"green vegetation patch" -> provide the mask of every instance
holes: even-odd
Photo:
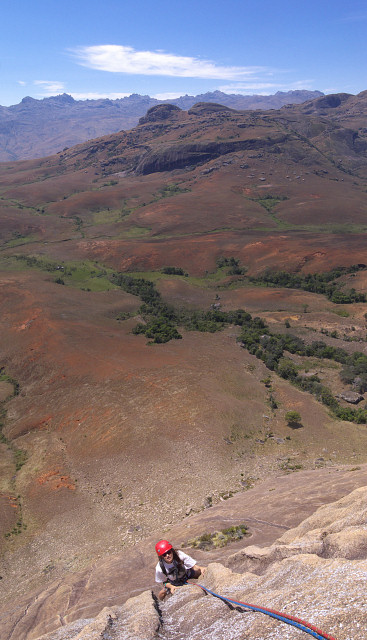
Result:
[[[54,276],[54,282],[57,284],[69,285],[84,290],[97,292],[115,289],[116,287],[110,280],[111,269],[106,269],[88,261],[80,262],[60,262],[52,261],[42,256],[29,256],[17,255],[15,257],[18,262],[25,263],[26,267],[35,268],[47,272]]]
[[[206,551],[216,548],[221,548],[234,541],[242,539],[246,536],[250,535],[248,528],[244,523],[240,525],[234,526],[209,534],[209,533],[190,539],[185,546]]]
[[[243,275],[248,268],[240,266],[238,259],[233,257],[226,258],[221,256],[216,262],[216,266],[215,270],[211,272],[207,272],[202,276],[193,276],[180,267],[170,266],[164,267],[159,271],[136,271],[132,276],[146,279],[152,282],[157,282],[166,275],[181,275],[185,276],[186,282],[190,285],[202,288],[213,288],[219,285],[220,287],[231,288],[232,282],[221,283],[230,275]],[[234,286],[245,286],[248,284],[247,279],[236,279]]]
[[[281,470],[282,470],[288,473],[293,472],[300,471],[303,467],[303,465],[295,462],[289,457],[279,465]]]
[[[174,339],[181,339],[182,335],[178,332],[178,327],[182,327],[189,331],[214,332],[221,330],[225,325],[232,324],[241,325],[252,317],[243,310],[224,312],[218,309],[213,309],[206,311],[178,309],[164,302],[160,294],[156,289],[154,283],[146,279],[121,273],[112,276],[111,281],[133,295],[139,296],[143,303],[137,312],[144,318],[144,323],[138,323],[132,332],[136,334],[143,334],[150,339],[150,343],[164,343]]]
[[[169,266],[167,267],[163,267],[162,270],[161,270],[163,274],[170,275],[184,276],[188,277],[188,273],[186,273],[182,268]]]
[[[156,200],[163,198],[171,197],[180,194],[191,191],[191,189],[187,188],[183,188],[178,185],[180,184],[174,183],[170,183],[158,190],[158,192],[155,197]]]
[[[112,224],[117,222],[122,219],[123,215],[121,211],[108,209],[103,210],[95,211],[92,215],[93,224],[95,225]]]
[[[246,268],[239,266],[239,260],[234,257],[228,257],[230,258],[223,257],[217,258],[217,268],[227,267],[227,275],[242,275],[246,272]]]
[[[114,179],[109,180],[111,181],[106,182],[101,185],[103,187],[113,186],[118,184],[118,180]]]
[[[4,401],[0,405],[0,443],[7,446],[8,450],[11,451],[16,474],[26,462],[28,458],[28,454],[25,450],[18,448],[4,435],[3,430],[6,418],[6,413],[5,404],[11,397],[19,394],[19,383],[13,378],[5,372],[4,368],[0,368],[0,382],[6,382],[13,385],[13,393]],[[23,520],[22,506],[20,497],[19,495],[13,498],[16,508],[17,508],[18,518],[16,523],[12,530],[4,534],[7,539],[19,534],[28,527]],[[12,489],[15,490],[16,475],[14,475],[11,481]]]
[[[19,383],[13,378],[9,375],[4,372],[4,368],[3,368],[1,369],[0,370],[0,382],[7,382],[12,385],[13,385],[13,394],[11,395],[15,396],[19,395]]]
[[[25,244],[27,244],[35,241],[35,239],[36,239],[34,235],[22,235],[21,233],[17,232],[13,232],[13,238],[12,238],[6,242],[6,246],[11,248]]]
[[[285,415],[285,421],[286,419],[288,425],[291,426],[296,426],[301,425],[301,414],[298,412],[294,410],[289,410]]]
[[[329,272],[312,274],[290,273],[283,271],[267,271],[261,276],[248,278],[251,283],[256,284],[286,288],[299,289],[310,292],[324,295],[332,302],[336,304],[347,304],[367,301],[366,294],[357,292],[354,288],[347,292],[341,291],[341,286],[338,280],[341,276],[362,270],[366,270],[366,264],[359,264],[348,267],[338,267]]]
[[[22,449],[14,449],[14,458],[16,466],[16,471],[19,471],[26,462],[28,459],[28,455],[26,451]]]
[[[283,201],[289,200],[287,196],[277,196],[268,194],[260,198],[251,198],[251,200],[258,203],[270,213],[276,205]]]
[[[151,232],[151,227],[132,226],[120,233],[120,237],[133,239],[136,238],[144,237],[148,236]]]
[[[62,277],[66,283],[85,290],[86,289],[92,291],[104,291],[114,289],[108,277],[109,273],[106,269],[99,267],[87,262],[82,263],[67,263]]]
[[[367,270],[366,264],[358,264],[347,267],[338,267],[328,272],[311,274],[293,273],[282,271],[277,272],[270,270],[259,276],[246,276],[247,268],[240,265],[240,260],[234,257],[220,257],[216,261],[216,269],[212,273],[207,272],[204,277],[194,277],[187,274],[187,282],[195,286],[206,287],[211,287],[216,284],[221,288],[231,289],[240,286],[248,286],[255,285],[260,286],[299,289],[309,292],[324,295],[334,304],[344,305],[359,302],[367,302],[366,294],[358,292],[353,288],[348,291],[341,290],[344,284],[340,279],[344,275],[357,273],[355,272]],[[332,311],[342,317],[348,317],[348,312],[342,309],[337,309]],[[229,280],[228,276],[238,276]]]
[[[139,309],[139,313],[144,317],[145,324],[139,322],[133,330],[134,334],[143,334],[150,339],[150,343],[165,343],[173,339],[181,339],[182,337],[176,329],[177,320],[174,308],[170,305],[164,303],[159,293],[152,282],[143,278],[133,277],[122,273],[114,274],[111,278],[112,283],[120,287],[130,294],[140,297],[143,303]]]
[[[254,318],[242,326],[241,334],[238,339],[242,346],[258,358],[262,360],[267,367],[302,390],[311,393],[322,403],[327,406],[337,418],[356,423],[367,423],[367,407],[354,408],[341,406],[330,390],[321,383],[317,375],[306,377],[299,374],[297,365],[289,358],[285,356],[286,352],[302,356],[332,360],[342,365],[340,376],[343,383],[353,384],[355,390],[362,393],[367,389],[367,356],[359,351],[351,354],[341,348],[328,345],[322,341],[315,341],[307,345],[303,340],[290,334],[282,335],[276,335],[271,333],[264,321],[259,318]]]
[[[188,276],[187,282],[192,285],[207,288],[212,288],[219,285],[228,275],[228,268],[224,266],[222,267],[218,267],[212,272],[207,272],[203,277],[195,276]]]
[[[349,312],[347,310],[343,309],[335,308],[337,309],[331,309],[332,313],[333,313],[339,316],[340,317],[345,317],[345,318],[350,316]]]
[[[27,525],[24,523],[22,505],[20,496],[19,495],[13,498],[17,509],[18,516],[17,517],[17,521],[12,530],[4,534],[4,537],[8,539],[20,534],[27,529]]]

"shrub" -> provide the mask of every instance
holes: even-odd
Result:
[[[297,370],[295,365],[290,359],[286,358],[282,358],[279,363],[277,371],[280,376],[285,379],[294,380],[297,376]]]
[[[166,266],[168,267],[164,267],[161,269],[162,273],[169,275],[173,275],[186,276],[189,274],[185,273],[183,269],[178,267],[174,267]]]
[[[198,549],[207,550],[214,548],[221,548],[233,541],[241,539],[249,534],[248,527],[243,524],[234,526],[209,534],[207,533],[192,539],[187,542],[187,546]]]
[[[228,272],[227,270],[228,275],[242,275],[246,272],[246,268],[239,266],[239,259],[233,258],[233,256],[229,258],[223,257],[218,258],[216,262],[218,268],[229,267]]]
[[[299,412],[292,410],[290,411],[289,411],[285,414],[285,418],[289,426],[296,426],[300,424],[301,422],[301,416]]]

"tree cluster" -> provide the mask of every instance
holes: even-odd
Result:
[[[353,383],[356,389],[359,384],[358,391],[367,390],[367,356],[358,352],[351,355],[341,348],[328,345],[320,340],[307,344],[298,337],[290,335],[277,335],[271,334],[263,322],[256,318],[243,328],[238,339],[247,350],[263,361],[266,366],[304,391],[311,393],[320,401],[331,409],[336,416],[344,420],[359,423],[367,423],[367,408],[356,408],[342,407],[328,388],[322,384],[316,375],[308,377],[300,375],[294,362],[285,356],[285,352],[299,355],[333,360],[343,365],[340,375],[343,382]]]
[[[257,284],[263,284],[267,286],[274,286],[286,288],[301,289],[310,292],[324,295],[335,304],[349,304],[355,302],[366,302],[366,295],[362,293],[358,293],[354,288],[350,289],[347,293],[340,290],[340,284],[336,281],[343,275],[353,273],[366,268],[366,265],[359,264],[348,267],[338,267],[329,272],[312,274],[290,273],[283,271],[274,272],[269,270],[265,272],[262,276],[249,278],[250,282]]]
[[[143,318],[146,323],[138,323],[132,332],[136,334],[143,334],[155,343],[165,343],[173,339],[178,339],[183,338],[176,329],[177,320],[174,307],[163,302],[160,294],[151,281],[141,278],[135,278],[131,276],[119,273],[111,275],[111,281],[129,293],[136,296],[140,297],[143,303],[139,309],[139,313]]]
[[[144,323],[139,323],[132,331],[136,334],[145,334],[153,343],[165,343],[172,339],[178,339],[182,337],[177,328],[180,327],[190,330],[212,333],[221,330],[226,324],[236,324],[240,326],[251,318],[250,314],[242,310],[224,312],[218,309],[213,309],[205,311],[199,310],[175,309],[172,305],[166,304],[152,282],[142,278],[136,278],[123,274],[114,274],[111,278],[112,282],[133,295],[139,296],[143,303],[139,309],[139,314],[144,318]]]
[[[178,267],[166,266],[168,267],[163,267],[161,270],[163,274],[171,275],[186,276],[187,278],[188,274],[182,268]]]
[[[242,275],[246,272],[246,268],[239,266],[239,259],[232,257],[226,258],[228,257],[219,257],[216,262],[218,268],[229,267],[227,274],[230,275]]]

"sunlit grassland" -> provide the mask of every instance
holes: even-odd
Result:
[[[14,257],[0,260],[0,265],[8,270],[12,268],[19,270],[26,270],[33,269],[48,273],[53,278],[55,283],[61,285],[67,285],[86,290],[98,292],[112,290],[118,288],[110,281],[109,276],[113,273],[112,269],[103,267],[90,261],[58,261],[51,260],[44,256],[14,256]]]

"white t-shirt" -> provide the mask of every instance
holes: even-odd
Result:
[[[189,569],[193,567],[197,563],[194,559],[182,551],[178,549],[177,553],[179,557],[183,562],[185,569]],[[161,569],[159,561],[156,566],[156,570],[155,581],[159,583],[166,582],[168,578]],[[172,568],[174,567],[174,563],[167,563],[163,560],[164,565],[168,572]]]

